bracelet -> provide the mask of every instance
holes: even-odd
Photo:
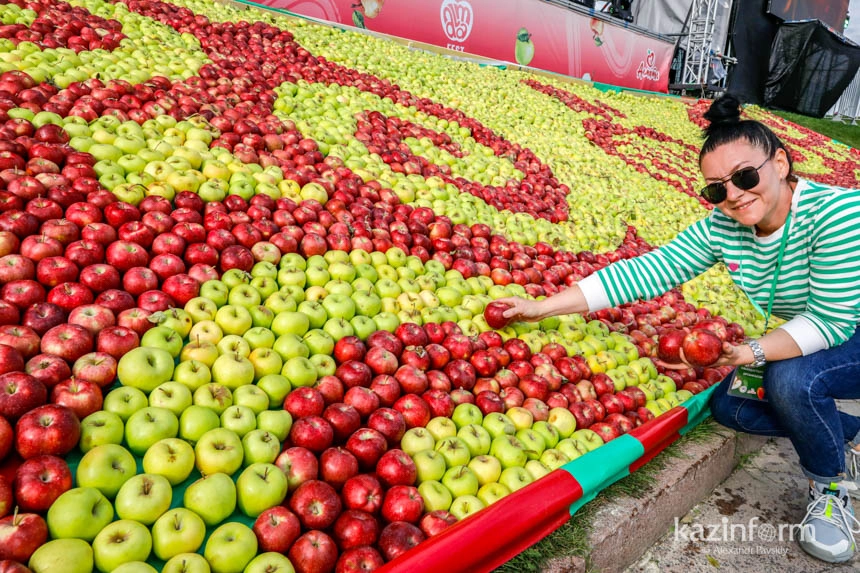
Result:
[[[766,358],[763,350],[758,341],[754,340],[748,340],[747,343],[752,351],[754,360],[750,366],[756,367],[760,367],[766,365]]]

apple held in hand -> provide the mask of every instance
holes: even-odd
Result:
[[[489,326],[494,329],[501,329],[506,327],[510,323],[509,319],[504,317],[504,312],[510,308],[508,304],[498,301],[493,301],[486,306],[484,310],[484,317]]]
[[[718,336],[707,330],[694,330],[685,336],[682,343],[682,347],[684,355],[688,362],[694,366],[704,367],[713,364],[720,358],[722,351],[722,342]]]

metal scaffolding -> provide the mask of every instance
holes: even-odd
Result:
[[[683,42],[685,53],[680,84],[690,86],[706,86],[712,57],[712,47],[718,4],[718,0],[694,0],[690,10],[690,15],[687,22],[688,30]]]

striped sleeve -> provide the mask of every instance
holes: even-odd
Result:
[[[831,200],[821,205],[816,215],[816,221],[812,236],[809,268],[810,272],[809,284],[810,292],[805,311],[798,315],[809,322],[820,334],[823,339],[821,348],[803,348],[805,354],[841,344],[853,335],[860,319],[860,229],[857,224],[860,219],[860,196],[855,193],[839,193],[833,195]]]
[[[636,258],[615,262],[578,283],[592,312],[601,308],[616,306],[639,299],[651,299],[695,277],[719,262],[711,243],[711,216],[695,223],[679,234],[673,241],[657,250]]]

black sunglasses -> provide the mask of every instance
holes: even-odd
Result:
[[[722,180],[711,183],[707,185],[700,191],[700,195],[709,202],[713,204],[717,204],[723,202],[727,196],[727,189],[725,185],[726,181],[731,181],[734,186],[745,191],[752,189],[758,185],[760,181],[759,170],[772,158],[767,158],[762,164],[755,168],[750,166],[742,168]]]

